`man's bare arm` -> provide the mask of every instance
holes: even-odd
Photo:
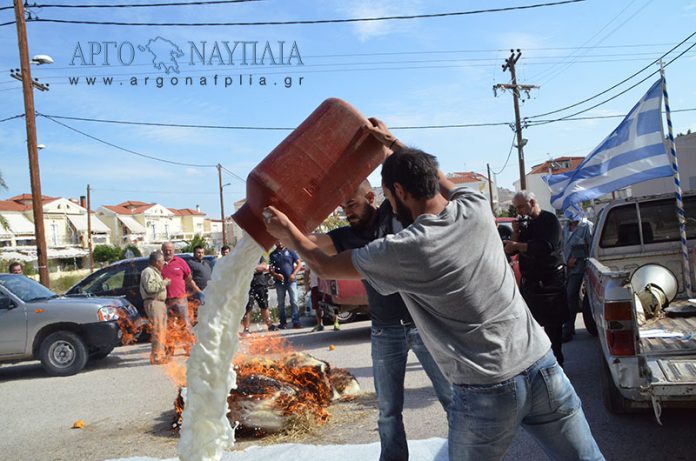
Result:
[[[307,236],[302,233],[284,214],[273,207],[268,207],[265,213],[267,213],[266,226],[269,233],[291,248],[295,249],[320,278],[331,279],[358,279],[362,278],[353,265],[352,260],[352,251],[345,251],[336,255],[328,255]]]
[[[328,234],[314,233],[307,235],[307,238],[328,255],[336,255],[337,252],[332,239]]]

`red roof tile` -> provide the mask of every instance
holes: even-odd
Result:
[[[0,211],[17,211],[22,212],[30,209],[31,207],[27,205],[24,205],[15,201],[9,200],[0,200]]]
[[[175,213],[175,215],[184,216],[196,215],[197,216],[205,216],[205,213],[198,211],[194,209],[186,208],[182,209],[178,209],[170,208],[170,212],[171,211]]]
[[[13,201],[19,203],[28,201],[31,202],[32,200],[32,195],[25,193],[20,195],[19,195],[6,199],[9,201]],[[42,195],[42,203],[45,204],[53,201],[58,200],[58,197],[53,197]]]
[[[454,184],[472,183],[481,182],[486,182],[489,180],[485,176],[476,172],[455,172],[447,175],[447,178],[451,180]]]
[[[538,165],[533,166],[531,172],[528,174],[548,174],[550,168],[552,174],[558,174],[573,170],[578,167],[585,157],[573,157],[563,156],[565,157],[560,157],[550,160]],[[570,167],[563,168],[553,167],[554,164],[563,164],[568,162]]]

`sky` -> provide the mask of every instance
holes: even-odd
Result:
[[[499,186],[510,188],[520,175],[515,151],[510,155],[514,133],[508,125],[515,120],[511,93],[493,94],[493,85],[511,81],[501,67],[513,47],[523,53],[517,64],[518,83],[538,86],[520,106],[523,118],[562,108],[600,93],[646,66],[696,31],[696,0],[589,0],[582,2],[524,10],[402,20],[317,24],[224,26],[153,26],[73,24],[31,21],[27,23],[29,53],[51,55],[53,65],[32,66],[32,76],[51,86],[48,92],[34,91],[36,111],[44,115],[150,123],[250,127],[265,129],[213,129],[115,124],[37,117],[37,141],[47,146],[39,152],[43,195],[77,198],[91,185],[93,208],[132,200],[155,202],[174,208],[199,208],[213,218],[220,217],[217,164],[223,165],[225,211],[246,194],[243,178],[326,98],[338,96],[367,116],[376,116],[392,127],[498,123],[492,126],[392,130],[404,142],[436,155],[444,172],[475,171],[485,175],[489,164]],[[103,22],[188,23],[301,21],[447,13],[536,4],[545,0],[257,0],[232,4],[143,8],[31,8],[32,18]],[[524,129],[526,170],[555,156],[586,155],[617,126],[619,117],[549,123]],[[696,130],[696,46],[667,67],[666,74],[675,133]],[[24,118],[0,122],[0,168],[8,187],[0,199],[30,191]],[[16,26],[12,24],[0,27],[0,120],[24,113],[21,84],[10,77],[10,69],[19,67]],[[658,77],[654,76],[624,94],[579,116],[590,117],[626,114]],[[548,120],[572,114],[614,96],[658,69],[654,67],[592,101],[540,119]],[[156,2],[152,0],[51,0],[50,4],[95,5]],[[150,50],[181,53],[156,69]],[[243,44],[232,50],[235,42],[256,42],[257,64],[253,65],[252,44],[247,45],[247,64],[243,64]],[[696,35],[666,57],[667,62],[696,41]],[[12,9],[0,10],[0,24],[15,20]],[[276,63],[262,53],[267,41]],[[131,152],[182,164],[163,163]],[[87,85],[86,78],[96,77],[96,84]],[[379,183],[378,172],[369,177]],[[12,3],[1,0],[0,9]]]

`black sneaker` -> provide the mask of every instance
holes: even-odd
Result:
[[[278,329],[283,330],[285,330],[287,328],[287,324],[282,323],[278,325]]]
[[[276,331],[280,328],[279,327],[272,324],[268,326],[268,331]]]
[[[293,325],[293,329],[301,329],[302,327],[302,325],[298,323],[294,323]]]

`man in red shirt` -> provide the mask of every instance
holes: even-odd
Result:
[[[193,280],[190,268],[185,261],[174,254],[174,246],[172,242],[164,242],[161,247],[165,263],[161,271],[162,277],[171,280],[167,288],[167,297],[166,302],[168,313],[168,323],[172,325],[176,322],[182,325],[177,328],[170,326],[168,334],[172,339],[167,348],[168,355],[173,355],[176,344],[182,344],[185,352],[188,356],[193,339],[189,315],[186,285],[188,285],[194,294],[202,292]]]

